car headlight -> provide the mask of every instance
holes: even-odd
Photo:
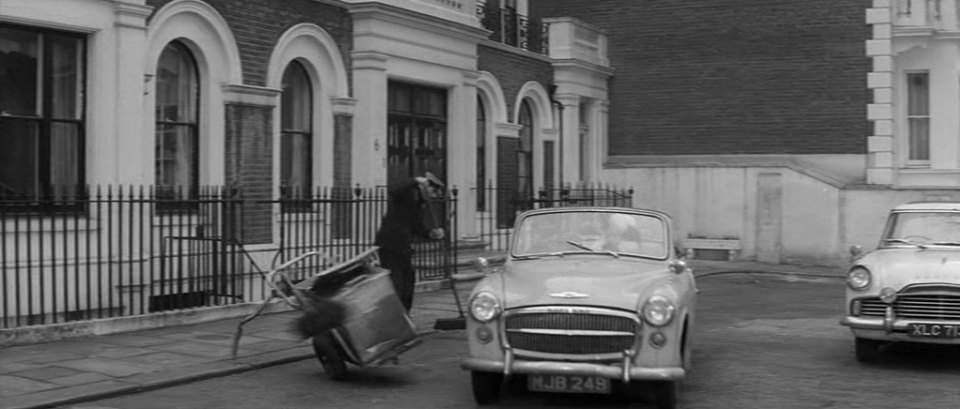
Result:
[[[473,297],[469,304],[469,310],[472,317],[478,321],[483,322],[487,322],[496,318],[501,312],[500,302],[494,295],[488,292],[480,292]]]
[[[871,274],[866,268],[860,267],[855,267],[848,272],[847,277],[847,284],[851,290],[865,290],[871,283]]]
[[[675,309],[674,303],[668,298],[660,295],[654,295],[648,299],[642,308],[642,315],[644,320],[651,325],[658,327],[666,325],[672,320]]]

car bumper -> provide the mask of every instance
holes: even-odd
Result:
[[[957,336],[941,336],[950,334],[911,334],[910,324],[918,324],[960,327],[960,321],[925,320],[921,321],[891,318],[847,316],[840,320],[840,324],[849,327],[855,336],[868,339],[925,343],[948,344],[960,345],[960,333],[956,333]]]
[[[474,358],[467,358],[460,362],[463,369],[476,371],[504,373],[505,375],[516,374],[545,374],[595,376],[613,379],[618,379],[628,382],[632,380],[682,380],[685,376],[685,369],[678,367],[663,367],[655,368],[628,366],[625,371],[624,366],[593,363],[513,360],[509,366],[503,361]]]

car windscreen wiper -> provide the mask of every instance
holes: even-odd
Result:
[[[584,250],[595,253],[599,252],[609,254],[616,258],[619,258],[620,254],[611,250],[601,249],[594,249],[581,243],[570,240],[566,240],[566,244],[567,243]]]
[[[890,243],[901,243],[915,246],[919,248],[924,249],[925,249],[927,245],[919,243],[903,239],[897,238],[888,238],[890,239],[886,239],[883,241]]]
[[[544,257],[562,257],[569,252],[559,251],[554,252],[546,253],[539,253],[524,255],[516,256],[515,259],[520,260],[533,260],[540,259]]]
[[[956,241],[940,241],[931,243],[930,244],[934,245],[953,246],[960,246],[960,242]]]

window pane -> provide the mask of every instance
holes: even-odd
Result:
[[[37,122],[33,121],[8,119],[0,119],[0,146],[4,147],[0,151],[0,195],[5,195],[32,197],[38,193],[39,179],[39,128]]]
[[[432,115],[441,116],[445,116],[446,106],[446,95],[445,91],[441,90],[436,90],[438,91],[428,92],[428,109],[427,114]]]
[[[529,199],[533,197],[533,122],[532,113],[528,102],[523,99],[518,116],[518,124],[523,127],[519,130],[518,163],[518,171],[519,183],[518,193],[519,197],[525,200]],[[529,208],[528,204],[523,204],[523,209]]]
[[[156,120],[160,122],[195,122],[197,118],[197,108],[198,84],[195,63],[188,49],[179,43],[170,43],[161,54],[157,70],[156,109]]]
[[[910,142],[909,157],[910,160],[929,160],[929,118],[909,118],[909,137]]]
[[[476,186],[477,190],[476,201],[476,211],[485,211],[486,193],[485,189],[486,171],[485,165],[486,147],[486,117],[485,110],[482,99],[478,97],[476,102],[477,106],[477,116],[476,135],[477,139],[476,166]]]
[[[51,49],[52,77],[51,81],[52,107],[52,117],[58,119],[81,119],[82,113],[82,82],[83,78],[82,65],[83,45],[81,40],[75,38],[48,36]]]
[[[309,132],[311,127],[312,97],[311,87],[306,72],[300,63],[292,62],[285,71],[282,82],[281,125],[283,131]]]
[[[158,197],[165,199],[187,199],[195,197],[197,193],[199,168],[198,159],[197,111],[199,100],[199,88],[196,64],[190,52],[183,44],[172,42],[162,52],[157,68],[156,109],[155,183],[158,187]]]
[[[191,193],[196,181],[196,171],[197,167],[196,158],[196,138],[192,127],[187,125],[171,125],[159,124],[157,128],[156,165],[156,183],[164,192],[175,193],[176,197],[182,198]]]
[[[38,116],[40,112],[39,97],[39,56],[40,34],[14,28],[0,27],[0,91],[0,115],[13,115]]]
[[[908,74],[908,115],[913,116],[924,116],[929,115],[929,86],[927,73],[918,73],[914,74]]]
[[[50,134],[50,183],[54,188],[54,192],[70,192],[80,184],[79,176],[81,171],[80,164],[81,153],[80,138],[80,131],[77,125],[72,123],[52,123]]]
[[[410,99],[411,99],[410,92],[410,87],[402,84],[390,83],[388,87],[389,89],[388,104],[390,112],[407,113],[411,112]]]
[[[281,138],[281,191],[288,197],[302,197],[308,193],[311,185],[311,168],[310,164],[311,152],[310,142],[308,135],[302,134],[283,134]]]
[[[519,132],[520,142],[520,150],[528,152],[532,150],[532,144],[533,124],[532,113],[528,103],[524,100],[521,104],[518,120],[519,123],[522,127]]]

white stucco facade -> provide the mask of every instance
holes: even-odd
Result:
[[[960,123],[956,120],[960,109],[960,41],[956,16],[957,4],[955,0],[932,2],[911,2],[899,0],[873,1],[873,7],[866,10],[866,22],[873,27],[872,38],[866,42],[867,55],[873,60],[872,70],[867,77],[867,83],[873,94],[873,100],[868,109],[868,118],[873,124],[874,132],[870,139],[870,165],[868,171],[868,183],[901,187],[959,187],[960,182]],[[929,76],[929,160],[910,160],[908,153],[909,145],[907,76],[916,72]]]

